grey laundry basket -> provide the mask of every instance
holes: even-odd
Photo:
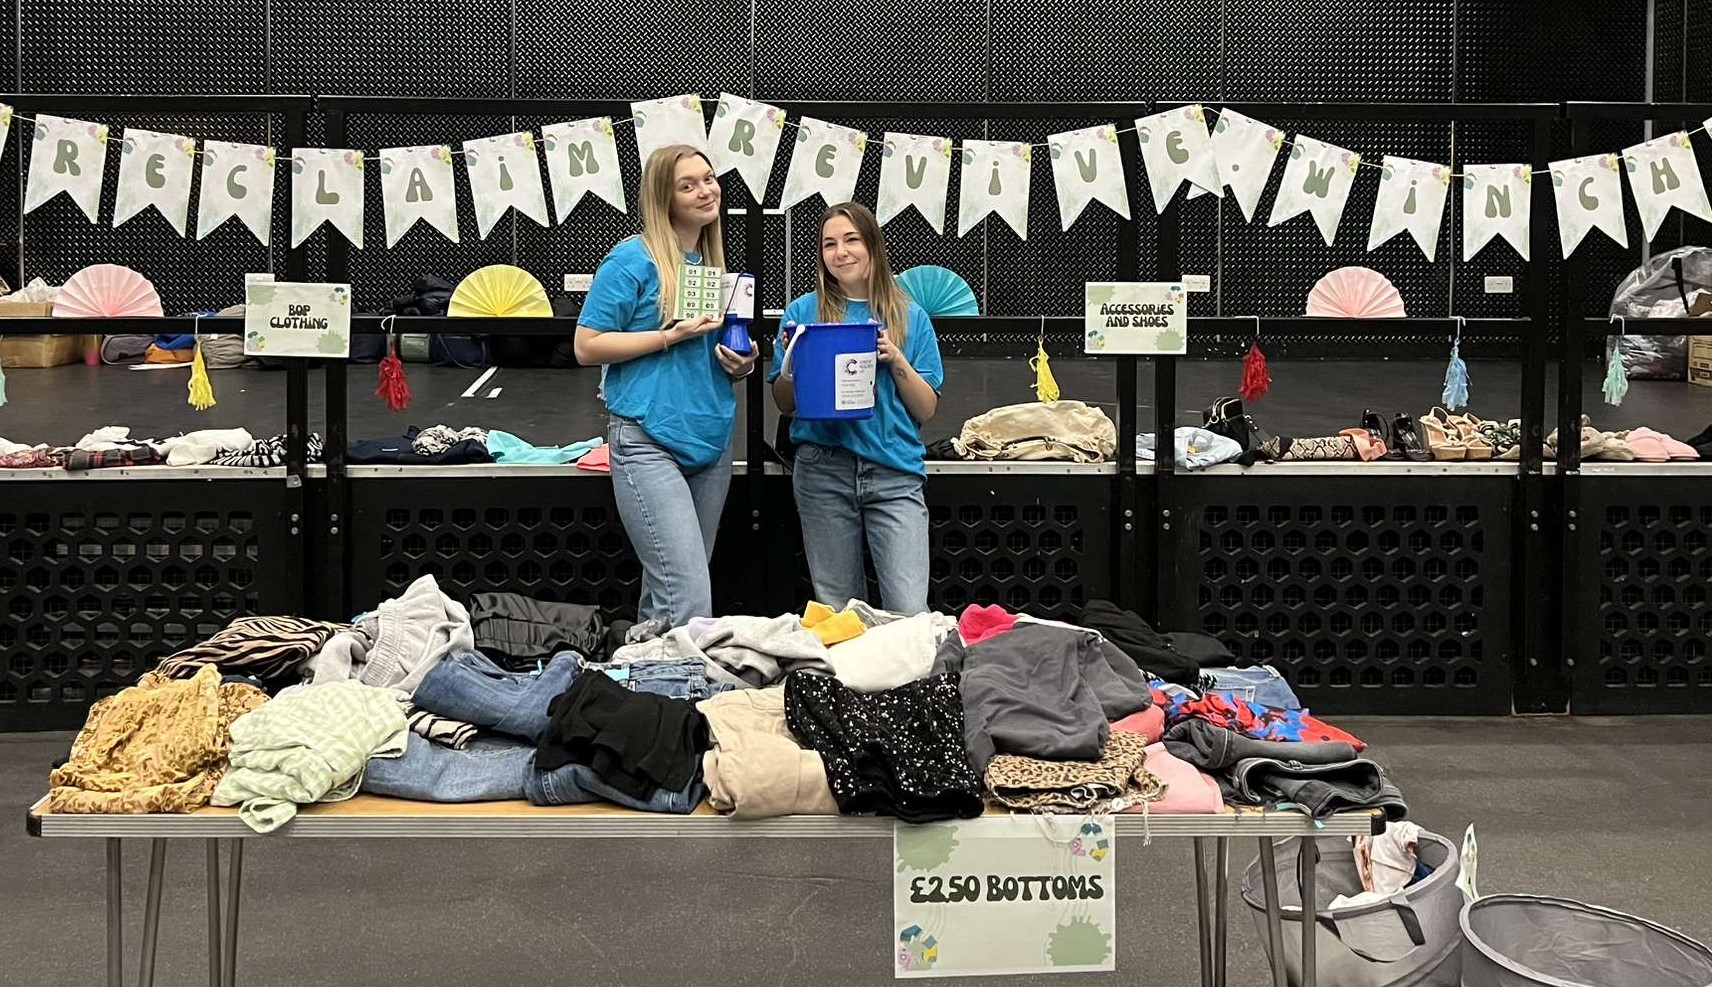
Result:
[[[1568,900],[1522,895],[1497,895],[1477,899],[1464,909],[1459,920],[1463,936],[1464,987],[1709,987],[1712,983],[1712,949],[1682,934],[1634,916]]]
[[[1353,852],[1346,841],[1327,839],[1315,841],[1321,854],[1315,874],[1317,908],[1316,966],[1318,987],[1457,987],[1461,981],[1461,933],[1457,923],[1464,899],[1456,882],[1461,868],[1457,848],[1443,836],[1421,831],[1417,851],[1433,873],[1381,903],[1333,908],[1328,905],[1337,895],[1356,895],[1363,891]],[[1301,984],[1302,917],[1296,872],[1302,841],[1292,838],[1277,844],[1277,884],[1283,919],[1285,963],[1291,985]],[[1263,871],[1258,859],[1247,868],[1242,888],[1243,899],[1251,910],[1264,948],[1270,950],[1265,904]]]

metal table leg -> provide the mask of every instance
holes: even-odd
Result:
[[[1317,987],[1317,911],[1316,884],[1318,853],[1316,840],[1310,836],[1303,836],[1301,840],[1300,854],[1298,860],[1298,875],[1302,905],[1302,987]]]
[[[1228,915],[1227,908],[1229,877],[1229,838],[1217,837],[1216,842],[1214,877],[1215,884],[1214,893],[1215,912],[1214,927],[1214,978],[1216,987],[1225,987],[1227,980],[1227,947]]]
[[[143,937],[139,970],[139,987],[153,987],[158,939],[161,899],[163,890],[166,847],[166,839],[156,838],[151,840],[151,850],[144,919]]]
[[[1206,837],[1194,837],[1194,853],[1200,980],[1202,987],[1215,987],[1213,961],[1212,934],[1210,924],[1209,890],[1207,884]]]
[[[222,953],[224,966],[223,977],[223,987],[235,987],[240,900],[244,841],[240,838],[228,840],[227,882],[223,934],[225,941]]]
[[[1274,842],[1271,837],[1261,837],[1259,841],[1261,867],[1264,884],[1264,901],[1266,910],[1268,943],[1273,987],[1288,987],[1288,973],[1284,950],[1280,895]]]
[[[216,838],[205,839],[207,862],[207,911],[209,938],[207,943],[210,987],[222,987],[222,949],[219,876],[219,843]]]
[[[109,987],[123,987],[124,981],[122,970],[123,951],[122,940],[122,844],[120,838],[111,838],[106,839],[106,982]]]

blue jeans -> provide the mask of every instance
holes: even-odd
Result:
[[[504,670],[479,653],[470,652],[448,656],[432,666],[411,697],[416,706],[436,714],[535,743],[548,726],[548,704],[571,686],[580,670],[576,654],[562,653],[553,657],[539,674]]]
[[[689,814],[706,798],[707,790],[699,769],[683,790],[674,792],[656,788],[647,800],[637,800],[605,784],[592,769],[585,765],[572,763],[563,765],[551,771],[530,770],[525,781],[525,796],[531,804],[542,806],[580,804],[604,801],[643,811],[682,814]]]
[[[610,466],[618,512],[643,568],[638,620],[661,618],[678,627],[698,616],[712,616],[711,581],[708,568],[731,477],[730,443],[716,464],[688,471],[636,421],[613,415],[608,428]]]
[[[582,661],[584,672],[606,674],[621,685],[633,691],[698,702],[736,687],[728,683],[709,681],[706,663],[699,659],[627,662],[625,663],[601,663]]]
[[[925,477],[871,463],[844,449],[807,443],[798,446],[793,469],[793,484],[807,561],[816,598],[831,607],[843,607],[850,599],[867,599],[863,553],[864,535],[878,578],[883,608],[894,612],[913,615],[927,610],[929,582],[929,526],[924,494]]]
[[[1300,710],[1300,703],[1288,683],[1275,668],[1267,665],[1245,668],[1206,667],[1202,669],[1202,674],[1211,678],[1215,684],[1211,690],[1275,709],[1288,710]]]

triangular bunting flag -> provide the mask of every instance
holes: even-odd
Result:
[[[1650,242],[1656,235],[1670,208],[1674,206],[1692,215],[1712,222],[1712,209],[1687,132],[1677,132],[1625,149],[1623,155],[1631,189],[1634,195],[1646,240]]]
[[[1153,196],[1156,212],[1163,212],[1182,183],[1186,181],[1203,190],[1222,196],[1216,160],[1202,107],[1197,104],[1155,114],[1135,121],[1138,139]]]
[[[612,122],[607,116],[544,126],[541,131],[547,168],[554,195],[554,210],[557,221],[562,223],[590,191],[622,212],[626,210],[626,198]]]
[[[640,161],[645,168],[648,159],[655,149],[676,144],[687,144],[705,152],[708,146],[702,106],[699,96],[691,93],[680,96],[631,103],[633,125]]]
[[[446,145],[383,148],[380,153],[381,186],[388,248],[392,246],[419,220],[423,220],[454,243],[460,241],[451,148]]]
[[[479,235],[485,239],[510,207],[544,226],[551,226],[533,134],[526,131],[463,142],[464,160],[470,185]]]
[[[1597,228],[1603,231],[1622,247],[1628,247],[1621,189],[1619,155],[1603,154],[1552,162],[1549,167],[1553,184],[1563,257],[1568,258],[1590,230]]]
[[[1495,236],[1500,236],[1515,248],[1523,260],[1529,260],[1532,172],[1527,164],[1506,164],[1486,165],[1468,164],[1463,166],[1463,261],[1469,260]]]
[[[1269,218],[1269,226],[1276,226],[1304,212],[1312,215],[1327,246],[1333,244],[1360,162],[1360,155],[1337,146],[1298,134],[1295,139],[1281,184]]]
[[[944,232],[953,142],[947,138],[893,133],[886,133],[883,145],[883,156],[876,214],[879,222],[883,225],[912,205],[940,235]]]
[[[1286,135],[1283,131],[1229,109],[1221,109],[1210,139],[1221,182],[1230,189],[1241,208],[1246,221],[1253,222],[1256,209]],[[1197,193],[1192,189],[1191,198]]]
[[[1032,146],[1024,142],[964,140],[962,144],[962,173],[960,191],[958,236],[963,236],[989,214],[996,213],[1007,222],[1020,238],[1027,240]]]
[[[1051,135],[1048,139],[1063,229],[1068,230],[1089,203],[1098,200],[1127,220],[1131,215],[1127,189],[1115,128],[1109,124],[1091,128]]]
[[[114,206],[113,225],[117,227],[149,206],[153,206],[182,237],[186,232],[192,175],[195,163],[196,141],[187,137],[128,128],[123,133],[121,161]]]
[[[38,113],[33,131],[33,140],[23,212],[29,213],[61,192],[66,193],[92,223],[97,222],[106,157],[106,147],[109,131],[107,125]]]
[[[264,246],[269,244],[277,155],[273,147],[210,140],[204,143],[202,153],[202,171],[198,205],[197,238],[203,238],[235,215]]]
[[[1367,250],[1371,251],[1407,229],[1429,262],[1434,261],[1452,172],[1447,166],[1388,155],[1384,157]]]
[[[723,175],[736,169],[756,201],[764,201],[787,116],[782,109],[722,92],[708,137],[709,156],[717,174]]]
[[[354,247],[363,247],[363,154],[359,150],[320,148],[295,148],[292,152],[292,236],[290,247],[298,246],[323,223],[331,223]]]
[[[820,194],[828,206],[840,204],[850,200],[854,192],[867,142],[867,133],[805,117],[799,123],[780,208],[788,209],[816,193]]]

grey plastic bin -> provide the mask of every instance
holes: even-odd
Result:
[[[1330,909],[1330,902],[1340,894],[1355,895],[1364,891],[1349,842],[1328,838],[1316,841],[1321,856],[1315,873],[1317,907],[1316,966],[1318,987],[1457,987],[1461,981],[1461,936],[1458,921],[1464,899],[1457,885],[1461,862],[1456,846],[1440,835],[1421,831],[1417,851],[1433,873],[1383,902]],[[1292,838],[1277,844],[1277,883],[1282,908],[1285,963],[1291,985],[1301,984],[1302,917],[1296,871],[1302,841]],[[1248,867],[1241,891],[1251,911],[1264,949],[1271,949],[1266,924],[1263,871],[1258,859]]]
[[[1569,900],[1523,895],[1494,895],[1467,904],[1459,920],[1464,939],[1462,984],[1466,987],[1712,987],[1712,950],[1683,934],[1634,916]]]

